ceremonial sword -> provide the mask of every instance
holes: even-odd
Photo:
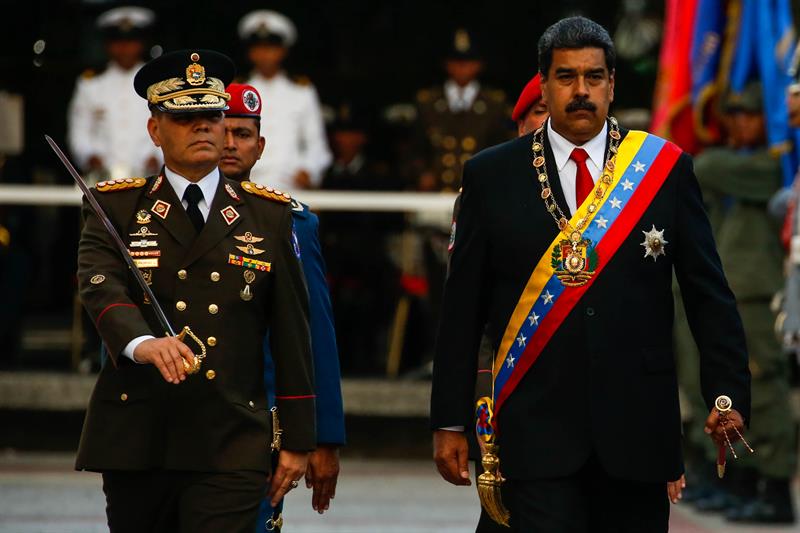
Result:
[[[180,334],[176,334],[145,278],[131,256],[127,247],[114,227],[111,221],[92,193],[85,181],[71,163],[67,157],[57,144],[49,135],[45,135],[45,139],[71,175],[82,192],[84,196],[114,241],[128,267],[139,285],[143,290],[149,300],[159,322],[167,335],[183,340],[187,333],[201,348],[201,355],[195,355],[195,362],[192,366],[183,359],[184,365],[190,373],[196,373],[200,367],[200,363],[206,354],[206,349],[202,342],[193,334],[188,326],[184,326]]]

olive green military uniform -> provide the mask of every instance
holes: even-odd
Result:
[[[730,286],[736,297],[746,334],[752,379],[752,413],[747,437],[757,454],[740,454],[742,465],[752,465],[761,475],[778,478],[789,476],[797,466],[795,431],[789,401],[789,372],[788,361],[774,333],[774,315],[770,309],[770,300],[782,285],[783,252],[779,240],[779,227],[767,214],[767,202],[781,185],[781,163],[769,154],[766,148],[746,152],[723,148],[709,148],[695,159],[695,170],[710,210],[719,252]],[[702,431],[705,414],[697,422],[697,431]],[[699,385],[696,368],[687,370],[695,373],[694,384]]]
[[[203,229],[198,234],[167,179],[159,177],[101,184],[92,192],[131,251],[176,332],[188,325],[209,350],[200,371],[177,385],[167,383],[154,365],[136,363],[120,353],[132,339],[145,335],[164,336],[163,328],[95,212],[84,205],[85,224],[79,245],[78,276],[81,299],[107,347],[111,360],[103,367],[90,401],[77,458],[77,468],[96,471],[184,471],[195,472],[270,471],[271,417],[264,388],[263,342],[268,329],[276,369],[277,399],[285,450],[312,450],[315,446],[314,390],[309,338],[307,290],[292,236],[291,207],[286,197],[221,177]],[[185,342],[198,354],[197,345],[187,338]]]
[[[510,139],[513,132],[508,128],[510,114],[503,91],[481,87],[468,110],[453,112],[450,108],[442,86],[419,90],[416,100],[418,112],[419,141],[420,149],[425,155],[425,170],[432,172],[436,180],[435,190],[454,191],[459,190],[463,165],[472,155],[483,149]]]

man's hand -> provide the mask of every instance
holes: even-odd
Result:
[[[321,514],[329,508],[330,500],[334,498],[339,471],[339,456],[338,447],[334,445],[318,445],[317,449],[309,454],[308,465],[305,475],[306,484],[307,488],[313,488],[312,499],[312,508]]]
[[[727,446],[727,442],[722,424],[720,423],[721,419],[719,411],[713,407],[706,421],[704,430],[718,446]],[[725,419],[727,420],[725,427],[731,444],[739,440],[739,436],[734,429],[735,426],[739,433],[744,433],[744,425],[743,418],[739,412],[733,409],[727,412]]]
[[[304,170],[299,170],[295,175],[293,179],[295,186],[300,189],[311,189],[311,178],[309,173]]]
[[[467,486],[471,485],[468,463],[468,448],[466,436],[462,431],[435,430],[433,436],[434,460],[440,474],[445,480],[455,485],[462,485]]]
[[[186,372],[182,361],[193,364],[195,356],[189,347],[175,337],[165,337],[163,338],[149,339],[142,342],[134,349],[133,357],[136,362],[155,365],[167,382],[177,384],[186,379]]]
[[[271,502],[271,506],[275,508],[289,491],[293,488],[292,482],[301,479],[307,468],[308,456],[308,452],[299,452],[287,450],[279,451],[278,464],[272,476],[271,484],[268,496]]]
[[[678,480],[674,481],[667,482],[667,488],[668,498],[673,504],[677,504],[682,497],[682,491],[686,486],[685,477],[683,474]]]

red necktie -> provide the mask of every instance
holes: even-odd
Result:
[[[588,156],[587,152],[580,148],[575,148],[569,157],[575,162],[577,167],[576,176],[576,205],[578,209],[587,197],[592,191],[594,187],[594,182],[586,164]]]

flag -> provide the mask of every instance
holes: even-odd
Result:
[[[654,98],[651,131],[658,135],[671,140],[689,153],[696,153],[700,147],[700,142],[695,130],[691,100],[692,84],[691,53],[695,32],[686,30],[695,28],[695,19],[699,0],[667,0],[665,11],[665,26],[659,60],[659,70]]]

